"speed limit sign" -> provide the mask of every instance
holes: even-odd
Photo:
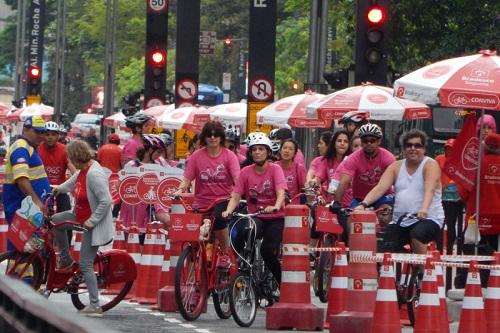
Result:
[[[149,8],[153,11],[155,12],[159,12],[163,11],[166,7],[168,3],[168,0],[149,0],[148,3]]]

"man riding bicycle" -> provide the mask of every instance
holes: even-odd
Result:
[[[393,162],[385,171],[377,185],[369,192],[355,209],[363,209],[375,202],[381,197],[393,186],[395,191],[395,200],[391,225],[397,225],[394,238],[402,242],[395,247],[400,249],[409,242],[414,253],[425,254],[427,250],[427,244],[432,241],[436,241],[439,249],[441,249],[441,232],[444,220],[444,213],[441,201],[441,171],[437,162],[432,158],[425,156],[425,148],[427,141],[427,137],[425,133],[419,130],[412,130],[402,135],[402,146],[404,150],[405,159]]]
[[[284,226],[284,217],[283,206],[285,198],[285,191],[287,187],[286,181],[281,167],[268,161],[271,156],[271,140],[263,133],[250,133],[252,138],[248,145],[253,164],[249,165],[242,169],[238,183],[234,189],[229,203],[226,210],[222,214],[223,218],[231,215],[238,206],[241,198],[244,195],[247,200],[247,208],[249,213],[256,213],[262,206],[266,214],[258,215],[257,235],[262,235],[263,240],[261,247],[261,251],[264,261],[278,283],[281,283],[281,266],[277,256],[280,248]]]
[[[349,138],[359,134],[359,130],[361,126],[369,123],[370,113],[366,111],[351,111],[343,115],[338,121],[339,125],[343,125],[344,129],[348,132]]]

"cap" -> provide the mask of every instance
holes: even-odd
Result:
[[[451,139],[448,139],[444,145],[445,148],[449,148],[448,147],[450,148],[454,146],[455,140],[454,138],[449,138]]]
[[[489,148],[495,150],[500,149],[500,134],[494,133],[487,135],[484,141],[485,145]]]
[[[46,131],[46,126],[45,122],[41,116],[36,115],[34,116],[30,116],[25,119],[24,124],[24,128],[31,128],[37,131],[42,132]]]
[[[120,142],[120,138],[118,134],[114,133],[113,133],[108,137],[108,141],[110,142],[114,141],[116,142]]]

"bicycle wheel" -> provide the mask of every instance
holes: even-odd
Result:
[[[0,255],[0,274],[24,281],[26,284],[30,285],[33,289],[38,290],[43,282],[43,276],[44,278],[42,258],[35,254],[17,252],[17,250],[11,250]]]
[[[231,310],[229,302],[229,291],[230,277],[229,272],[220,271],[216,273],[217,275],[217,283],[213,292],[212,291],[212,296],[215,310],[219,318],[224,319],[228,319],[231,315]]]
[[[316,273],[317,273],[318,296],[321,302],[325,303],[328,302],[328,293],[330,285],[331,277],[331,269],[334,263],[335,258],[333,252],[320,252],[319,261],[319,265]],[[323,247],[330,247],[334,242],[333,236],[327,235],[323,242]]]
[[[111,287],[119,292],[113,295],[106,294],[102,293],[110,286],[106,282],[106,275],[107,269],[100,269],[106,266],[106,262],[101,257],[97,256],[94,262],[94,270],[96,273],[99,303],[103,312],[107,311],[111,309],[121,302],[130,290],[133,284],[134,280],[111,284]],[[69,289],[71,300],[76,309],[80,310],[90,304],[90,295],[86,284],[83,275],[73,277],[74,286]]]
[[[407,298],[406,302],[407,306],[408,317],[412,326],[414,326],[416,313],[419,302],[420,291],[419,270],[414,267],[413,268],[410,279],[408,283],[407,290]]]
[[[246,273],[241,272],[233,277],[230,284],[229,303],[233,318],[238,325],[242,327],[247,327],[251,326],[255,319],[257,311],[257,301],[253,284],[250,276]]]
[[[200,316],[207,298],[207,291],[206,268],[202,260],[203,253],[200,246],[187,246],[182,252],[180,256],[176,267],[175,282],[175,298],[179,311],[184,319],[188,321],[194,321]]]

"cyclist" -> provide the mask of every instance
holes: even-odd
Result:
[[[67,137],[68,131],[64,126],[65,125],[60,125],[59,130],[59,139],[58,141],[64,145],[68,144],[69,142],[69,141]]]
[[[261,247],[262,256],[267,266],[279,284],[281,281],[281,266],[277,255],[279,251],[284,227],[284,216],[283,207],[287,186],[282,169],[278,165],[269,162],[271,155],[271,140],[263,133],[251,133],[252,135],[248,146],[253,164],[245,167],[241,171],[240,177],[236,187],[231,195],[231,199],[226,209],[222,214],[223,218],[230,216],[238,206],[242,196],[246,197],[248,213],[256,213],[260,207],[264,207],[264,214],[258,216],[257,235],[261,235],[263,239]]]
[[[286,126],[288,127],[283,127],[279,129],[275,132],[276,139],[280,141],[280,144],[283,144],[284,141],[288,139],[294,139],[294,137],[293,133],[291,129],[287,124]],[[294,161],[305,166],[305,159],[303,153],[299,147],[295,156]]]
[[[241,154],[240,153],[240,129],[237,127],[230,124],[224,124],[225,134],[226,136],[225,147],[235,153],[238,158],[239,162],[245,160],[245,156]]]
[[[281,159],[275,163],[282,168],[287,184],[288,194],[291,199],[301,192],[301,189],[305,187],[306,173],[305,167],[294,160],[297,155],[298,149],[298,144],[295,140],[290,138],[283,141],[281,145],[280,152]]]
[[[231,194],[240,174],[240,168],[238,160],[235,154],[225,147],[225,131],[223,125],[217,121],[209,121],[204,125],[199,137],[202,148],[198,149],[191,155],[184,174],[184,178],[176,194],[187,192],[194,181],[195,183],[194,191],[195,195],[194,205],[201,209],[205,209],[211,206],[215,202],[220,202],[213,208],[212,215],[214,218],[214,224],[213,229],[220,244],[221,250],[224,254],[218,257],[217,267],[222,268],[228,268],[231,262],[230,258],[227,254],[228,244],[229,239],[228,234],[227,220],[220,215],[225,210],[228,204],[226,200]]]
[[[281,143],[281,142],[277,136],[279,129],[273,129],[268,135],[269,140],[270,138],[271,146],[271,153],[272,151],[271,159],[274,161],[279,160],[280,157],[279,154]]]
[[[317,146],[318,150],[320,156],[316,157],[311,161],[311,165],[307,173],[306,178],[306,183],[310,186],[317,185],[321,185],[321,181],[316,175],[316,171],[314,166],[320,164],[327,152],[329,144],[333,135],[332,131],[325,131],[321,133]]]
[[[366,111],[351,111],[344,114],[338,122],[338,123],[343,125],[344,129],[348,132],[350,138],[359,134],[359,128],[363,125],[369,123],[370,113]]]
[[[427,141],[427,137],[425,133],[419,130],[412,130],[402,135],[402,142],[405,158],[394,162],[386,169],[377,185],[367,194],[355,209],[363,209],[371,205],[381,198],[394,185],[395,199],[391,224],[399,224],[397,231],[401,244],[396,247],[401,248],[406,244],[410,243],[414,253],[425,254],[427,250],[427,244],[432,241],[436,241],[439,249],[441,249],[441,232],[444,220],[444,213],[441,201],[441,171],[437,162],[432,158],[425,156],[425,149]],[[413,214],[416,216],[405,218],[405,214]]]
[[[380,146],[383,134],[381,128],[375,124],[368,123],[360,127],[359,132],[362,143],[362,148],[352,154],[339,165],[341,172],[339,184],[335,192],[335,201],[332,206],[333,210],[341,206],[346,191],[352,184],[353,194],[353,199],[351,203],[351,207],[357,207],[362,200],[371,189],[379,182],[380,178],[389,165],[395,161],[393,154]],[[394,202],[391,193],[391,188],[388,188],[386,193],[375,202],[371,202],[375,208],[379,208],[381,205]]]
[[[173,154],[173,141],[172,137],[170,133],[162,133],[157,135],[153,135],[160,141],[160,145],[164,148],[158,148],[161,150],[159,151],[160,157],[156,158],[155,162],[163,166],[177,167],[179,166],[179,162],[171,158]]]
[[[125,123],[127,128],[131,129],[133,136],[128,140],[123,149],[122,154],[121,161],[123,166],[129,161],[135,159],[137,150],[142,147],[143,143],[141,136],[150,132],[152,125],[150,121],[153,118],[143,113],[140,112],[126,118],[125,119]]]

